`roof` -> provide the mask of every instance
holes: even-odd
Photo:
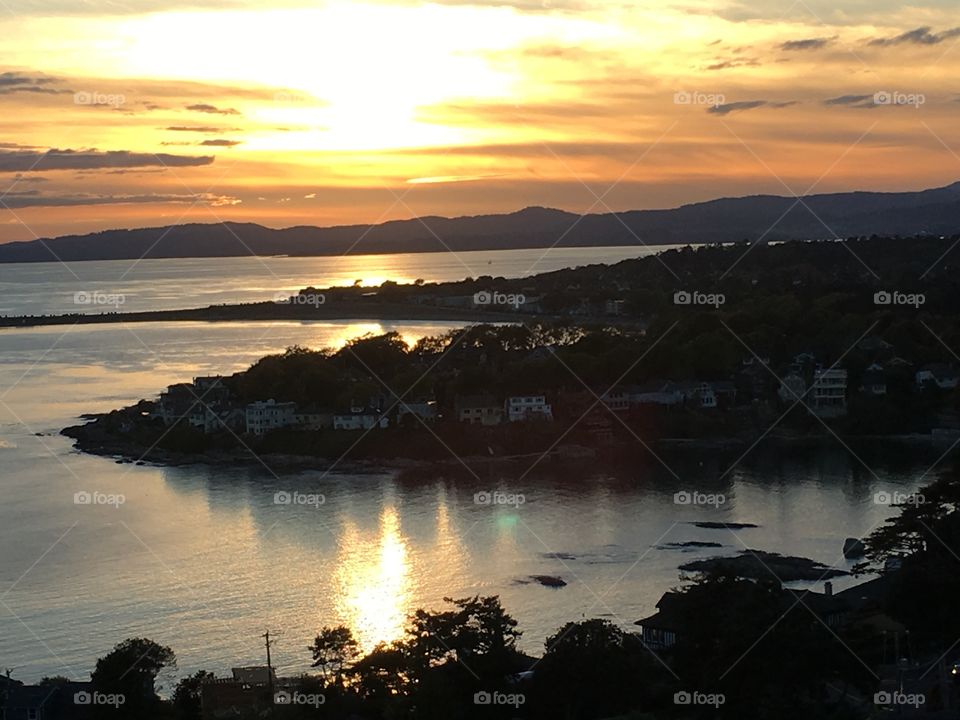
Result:
[[[680,593],[674,592],[667,592],[661,598],[656,605],[658,612],[650,617],[636,621],[635,624],[645,628],[675,631],[684,624],[683,601],[684,596]]]

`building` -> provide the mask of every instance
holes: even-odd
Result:
[[[409,402],[400,401],[397,412],[397,423],[404,422],[407,418],[414,423],[419,424],[416,418],[428,422],[434,421],[437,417],[437,404],[435,400],[429,400],[424,399]]]
[[[509,422],[518,422],[532,420],[542,420],[553,421],[552,406],[547,403],[545,395],[525,395],[521,396],[511,396],[506,399],[506,414]]]
[[[355,405],[347,412],[333,415],[333,429],[346,431],[363,430],[368,430],[376,428],[383,429],[387,428],[389,423],[388,417],[377,410],[370,408],[364,408]]]
[[[83,701],[92,691],[92,683],[67,681],[46,683],[38,685],[28,685],[4,676],[0,681],[0,717],[4,720],[88,720],[93,717],[94,706]]]
[[[498,425],[503,421],[504,409],[503,405],[492,396],[486,395],[470,396],[458,397],[455,402],[455,408],[458,421],[486,426],[493,426]]]
[[[630,396],[631,404],[638,405],[652,405],[673,406],[682,404],[684,397],[679,387],[673,383],[661,380],[655,380],[633,389]]]
[[[264,401],[257,401],[248,405],[245,412],[246,432],[255,435],[262,435],[268,432],[293,425],[295,422],[296,402],[277,402],[272,399]]]
[[[813,409],[818,415],[826,417],[835,417],[846,413],[847,370],[833,368],[825,369],[819,368],[815,371],[812,392]]]
[[[925,387],[934,385],[944,390],[957,388],[959,379],[957,370],[953,366],[941,363],[935,363],[923,366],[916,374],[915,378],[917,387]]]
[[[872,370],[868,369],[864,374],[862,378],[860,390],[864,393],[869,395],[880,396],[887,394],[887,387],[883,372],[879,370]]]
[[[655,650],[672,648],[676,643],[678,636],[683,625],[683,596],[677,592],[666,592],[656,604],[657,613],[647,618],[635,622],[635,624],[640,626],[643,642],[649,648]]]
[[[308,430],[312,431],[333,428],[333,413],[323,411],[315,409],[298,408],[294,414],[294,425],[299,430]]]

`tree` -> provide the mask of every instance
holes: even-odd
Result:
[[[203,683],[214,679],[214,674],[201,670],[192,675],[181,679],[178,683],[172,696],[172,702],[176,717],[180,720],[201,720],[201,687]]]
[[[146,638],[132,638],[119,643],[106,655],[98,660],[91,678],[94,691],[107,695],[123,695],[123,703],[116,707],[105,705],[96,706],[97,711],[108,717],[139,719],[156,715],[161,702],[156,693],[155,684],[157,676],[163,669],[176,667],[175,653],[169,648]]]
[[[312,666],[320,668],[326,685],[332,681],[339,687],[342,683],[342,677],[344,670],[359,656],[359,646],[350,629],[344,626],[338,626],[333,628],[324,627],[316,637],[312,645],[307,648],[312,652],[313,662]]]

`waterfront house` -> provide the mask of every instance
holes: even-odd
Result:
[[[508,397],[506,403],[506,414],[509,422],[520,422],[532,420],[542,420],[553,421],[552,408],[544,395],[522,395]]]
[[[680,405],[683,401],[683,394],[676,384],[662,380],[653,380],[631,390],[630,399],[632,405],[651,405],[671,406]]]
[[[923,366],[915,375],[916,385],[922,388],[935,385],[937,387],[944,390],[957,388],[960,377],[957,371],[953,366],[942,363],[934,363]]]
[[[307,430],[312,431],[333,428],[333,413],[320,410],[316,408],[297,408],[294,414],[294,426],[299,430]]]
[[[875,369],[869,369],[862,375],[860,392],[870,395],[879,396],[887,394],[887,387],[883,372]]]
[[[387,428],[389,424],[388,417],[378,410],[368,407],[352,406],[348,412],[333,414],[333,429],[340,431],[368,430],[376,428],[383,429]]]
[[[455,403],[456,416],[459,422],[489,426],[499,425],[503,420],[503,404],[490,395],[480,395],[478,396],[464,396],[456,398]]]
[[[418,418],[426,422],[433,422],[437,417],[437,404],[435,400],[429,399],[421,399],[412,401],[401,401],[398,406],[397,413],[397,423],[412,422],[419,426]]]
[[[637,621],[636,625],[640,626],[643,642],[647,647],[655,650],[671,648],[675,645],[684,623],[683,616],[684,596],[677,592],[666,592],[656,604],[657,612],[650,617]]]
[[[812,393],[813,410],[821,417],[835,417],[846,414],[847,370],[835,368],[824,369],[819,368],[815,372]]]
[[[296,402],[276,402],[273,398],[265,401],[257,401],[247,405],[245,413],[246,425],[246,432],[258,436],[277,429],[291,426],[295,423]]]

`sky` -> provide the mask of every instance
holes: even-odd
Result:
[[[960,179],[960,21],[954,0],[644,0],[362,1],[250,0],[0,0],[0,242],[188,222],[255,222],[274,227],[368,223],[415,216],[484,214],[544,205],[582,213],[669,207],[721,197],[765,193],[785,195],[856,190],[907,191],[947,185]]]

